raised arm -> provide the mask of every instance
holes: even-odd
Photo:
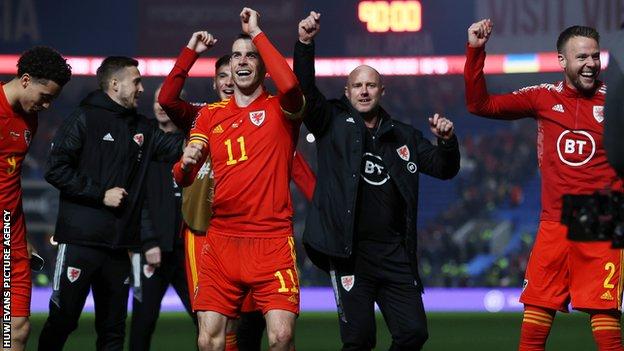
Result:
[[[464,71],[465,88],[466,96],[466,104],[469,112],[485,117],[499,119],[516,119],[529,116],[534,116],[535,112],[532,101],[532,92],[521,90],[510,94],[492,95],[488,93],[485,79],[483,71],[486,56],[485,49],[485,45],[489,38],[492,32],[493,24],[488,18],[479,22],[472,24],[468,29],[468,41]]]
[[[218,41],[211,34],[205,31],[201,31],[193,33],[186,47],[183,48],[176,61],[172,70],[166,78],[164,82],[158,97],[158,101],[173,123],[187,134],[189,133],[193,121],[201,107],[192,104],[184,100],[180,97],[185,81],[188,76],[189,72],[201,53],[211,48]]]
[[[244,8],[240,14],[241,23],[243,32],[250,36],[260,55],[266,67],[267,71],[273,80],[279,93],[280,105],[282,109],[292,114],[300,114],[304,106],[304,99],[296,77],[285,59],[277,50],[258,26],[258,21],[259,15],[256,11],[249,8]]]
[[[318,89],[315,83],[315,68],[314,64],[315,56],[315,46],[314,39],[320,30],[320,13],[312,11],[309,16],[300,21],[298,25],[298,41],[295,43],[293,65],[295,74],[299,80],[301,88],[304,94],[306,101],[306,111],[304,119],[307,128],[317,137],[324,133],[331,119],[330,106],[325,97]]]

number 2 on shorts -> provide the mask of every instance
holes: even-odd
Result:
[[[608,261],[605,265],[605,270],[609,271],[609,273],[604,282],[603,286],[607,289],[612,289],[614,288],[614,284],[610,283],[611,278],[614,276],[615,272],[615,267],[614,263]]]

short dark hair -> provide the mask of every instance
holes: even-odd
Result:
[[[563,31],[560,34],[557,41],[557,49],[558,53],[563,53],[564,47],[570,38],[578,36],[590,38],[595,40],[599,45],[600,41],[600,36],[597,30],[591,27],[585,26],[580,26],[576,25],[567,28]]]
[[[105,58],[98,69],[96,74],[98,83],[100,89],[105,90],[108,88],[108,84],[112,76],[119,71],[127,67],[132,67],[130,66],[138,67],[138,61],[134,59],[129,57],[119,56],[110,56]]]
[[[221,67],[225,65],[229,64],[231,57],[230,53],[226,55],[222,56],[216,61],[215,66],[215,75],[218,70]]]
[[[35,79],[44,80],[51,80],[62,87],[71,79],[71,67],[61,55],[61,54],[52,48],[44,46],[36,46],[23,53],[19,59],[17,65],[17,76],[20,77],[27,73]]]

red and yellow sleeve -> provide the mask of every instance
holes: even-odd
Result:
[[[483,70],[485,63],[486,54],[484,48],[473,48],[467,45],[466,60],[464,70],[466,101],[467,108],[471,113],[485,117],[499,119],[516,119],[531,116],[535,116],[535,110],[533,106],[533,94],[537,93],[537,90],[525,89],[520,90],[513,93],[497,95],[491,95],[488,93]]]
[[[192,143],[198,143],[202,145],[201,159],[189,169],[185,170],[182,167],[182,162],[184,155],[182,157],[173,167],[173,175],[177,184],[183,187],[191,186],[197,174],[207,159],[209,152],[208,124],[211,117],[208,109],[201,109],[195,122],[195,126],[191,130],[189,139],[187,146]]]

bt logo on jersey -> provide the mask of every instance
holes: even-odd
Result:
[[[557,147],[558,155],[561,161],[566,164],[573,167],[578,167],[584,165],[591,160],[596,151],[596,143],[591,134],[585,131],[575,131],[565,130],[560,135],[557,141]]]

